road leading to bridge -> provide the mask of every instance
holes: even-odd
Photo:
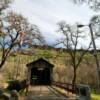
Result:
[[[29,86],[29,91],[28,96],[25,97],[25,100],[68,100],[68,98],[64,96],[49,86],[31,86],[30,88]]]

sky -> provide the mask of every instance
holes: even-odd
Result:
[[[76,5],[70,0],[14,0],[16,1],[12,4],[11,9],[16,12],[21,14],[26,18],[27,18],[30,23],[35,24],[39,27],[46,40],[49,44],[53,44],[55,41],[57,39],[61,37],[61,34],[58,34],[57,31],[57,23],[63,20],[65,20],[67,23],[72,24],[76,24],[74,23],[79,22],[84,24],[88,24],[90,19],[90,18],[96,13],[92,11],[94,10],[90,10],[88,6],[84,5]]]

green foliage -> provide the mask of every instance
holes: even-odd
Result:
[[[37,76],[33,76],[32,78],[33,80],[37,80]]]
[[[20,52],[16,52],[12,54],[11,53],[11,57],[10,55],[8,60],[7,58],[7,62],[13,62],[15,58],[16,59],[19,57],[20,58],[22,63],[27,62],[29,62],[37,59],[42,57],[52,61],[56,59],[56,60],[59,59],[60,59],[61,62],[64,62],[64,59],[69,58],[69,53],[68,55],[67,50],[63,50],[59,49],[60,50],[53,49],[55,48],[48,50],[50,49],[44,49],[40,48],[42,49],[38,48],[31,48],[23,50],[20,54]],[[86,59],[90,59],[90,60],[94,61],[94,60],[93,56],[89,53],[88,52],[85,56]],[[80,55],[81,51],[77,51],[77,59],[79,55]],[[1,51],[0,54],[1,55]],[[0,57],[1,60],[1,56]],[[33,51],[35,52],[32,52]]]
[[[8,78],[11,79],[16,79],[16,77],[14,78],[12,78],[12,76],[14,77],[14,75],[17,76],[17,79],[22,80],[26,78],[27,76],[27,69],[26,64],[30,62],[34,61],[42,57],[48,59],[50,63],[54,64],[55,68],[54,66],[54,76],[53,74],[54,79],[57,79],[57,81],[66,82],[70,82],[70,84],[72,79],[73,73],[71,65],[71,60],[69,54],[68,55],[67,50],[50,48],[51,49],[43,49],[42,47],[40,48],[36,47],[38,48],[29,48],[24,50],[20,52],[19,51],[13,54],[16,56],[11,55],[11,57],[10,55],[8,60],[7,58],[7,61],[4,67],[5,69],[0,73],[2,73],[6,76],[7,80]],[[91,85],[92,88],[96,86],[97,85],[96,70],[95,65],[95,61],[93,55],[92,55],[88,52],[84,57],[84,59],[82,63],[79,67],[77,75],[78,76],[77,79],[77,83],[86,84]],[[77,57],[80,55],[78,54],[82,52],[81,51],[77,51]],[[15,70],[16,71],[20,71],[20,74],[16,74]],[[17,58],[18,59],[20,58],[20,62],[19,59],[17,62]],[[17,66],[18,63],[18,68]],[[98,58],[100,58],[99,56]],[[17,69],[19,70],[16,70]]]
[[[91,97],[92,95],[92,100],[100,100],[100,94],[92,94]]]
[[[20,89],[20,82],[17,80],[9,80],[8,83],[9,84],[7,88],[9,91],[14,90],[15,90],[19,91]]]

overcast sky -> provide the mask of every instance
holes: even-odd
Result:
[[[60,36],[61,35],[56,33],[57,27],[56,23],[62,20],[64,20],[69,23],[73,24],[77,22],[80,22],[84,24],[88,24],[90,19],[95,13],[91,10],[87,7],[89,6],[84,5],[79,6],[72,3],[71,0],[15,0],[15,2],[16,3],[12,4],[12,10],[13,10],[24,15],[24,17],[28,18],[28,19],[30,23],[38,25],[40,29],[45,37],[48,43],[53,43],[56,39],[60,37]]]

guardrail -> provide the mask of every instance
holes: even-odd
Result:
[[[68,83],[64,83],[58,82],[53,81],[52,84],[59,87],[64,89],[70,92],[75,93],[76,93],[76,89],[73,89],[73,85]]]
[[[68,83],[54,82],[53,80],[53,85],[57,86],[66,90],[69,92],[71,92],[77,94],[79,96],[79,100],[91,100],[91,90],[89,86],[87,85],[81,84],[77,84],[75,85],[75,89],[71,88],[73,87],[73,85]]]

